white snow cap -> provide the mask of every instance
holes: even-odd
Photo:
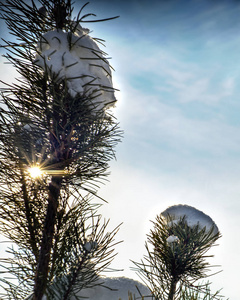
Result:
[[[176,225],[180,219],[181,218],[185,216],[185,219],[188,225],[188,226],[192,227],[198,225],[202,230],[205,226],[207,231],[211,230],[211,229],[213,225],[213,233],[214,235],[218,233],[219,231],[217,226],[213,220],[207,215],[205,214],[201,211],[193,207],[186,205],[175,205],[168,208],[160,214],[165,218],[167,219],[169,216],[173,219],[171,220],[173,221],[169,222],[172,227],[175,223]]]
[[[180,241],[179,240],[179,238],[178,237],[174,235],[170,235],[167,239],[168,240],[166,240],[168,244],[172,244],[172,243]]]
[[[69,93],[74,97],[78,94],[84,94],[93,97],[91,104],[99,110],[113,106],[116,101],[113,90],[110,66],[103,53],[100,49],[97,44],[88,34],[88,30],[83,28],[79,25],[75,33],[65,32],[59,29],[47,32],[43,35],[38,43],[38,54],[36,55],[35,64],[50,72],[56,76],[56,80],[61,79],[66,79]]]
[[[129,278],[123,277],[108,277],[103,279],[105,287],[101,286],[96,286],[92,288],[85,289],[80,292],[78,296],[89,299],[94,300],[117,300],[121,298],[123,300],[128,300],[128,293],[130,292],[138,298],[141,299],[141,298],[138,291],[138,288],[142,296],[150,296],[151,294],[150,290],[144,285],[139,282]]]

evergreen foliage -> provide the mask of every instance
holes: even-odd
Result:
[[[206,285],[201,287],[197,285],[198,280],[208,277],[208,272],[210,265],[207,259],[213,256],[205,254],[212,247],[220,236],[219,232],[214,234],[214,226],[210,231],[205,228],[201,228],[199,224],[193,226],[189,226],[186,221],[184,216],[180,219],[178,223],[173,222],[172,216],[168,216],[167,221],[160,214],[153,223],[153,228],[150,232],[146,245],[147,254],[141,262],[133,262],[139,275],[149,287],[156,299],[167,300],[201,299],[200,296],[208,296],[203,291]],[[219,293],[211,296],[208,292],[209,299],[215,299]],[[221,298],[220,295],[217,299]]]
[[[1,93],[0,118],[0,233],[16,245],[8,251],[13,258],[1,260],[7,274],[0,279],[6,291],[5,299],[23,299],[34,290],[33,299],[40,300],[46,292],[49,299],[68,299],[83,287],[92,286],[95,282],[99,272],[106,268],[114,256],[114,240],[118,227],[111,232],[105,231],[109,221],[102,222],[97,212],[99,205],[93,203],[93,198],[97,197],[98,186],[108,174],[108,162],[115,157],[114,149],[122,134],[114,117],[106,109],[96,110],[93,104],[97,93],[102,93],[98,86],[92,93],[79,93],[73,97],[68,88],[68,78],[60,77],[49,68],[42,68],[35,63],[36,54],[40,55],[37,44],[46,32],[53,30],[62,30],[70,34],[74,33],[81,22],[85,22],[89,14],[82,16],[82,9],[74,20],[72,18],[73,8],[70,0],[45,0],[25,2],[18,0],[1,1],[1,18],[5,20],[12,37],[11,41],[4,40],[5,57],[16,69],[20,76],[14,84],[6,83]],[[35,178],[30,177],[29,168],[38,166],[43,175]],[[7,278],[8,273],[17,279],[17,284]],[[102,56],[98,55],[101,61]]]

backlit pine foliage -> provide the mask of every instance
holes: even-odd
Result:
[[[99,205],[96,200],[98,188],[108,174],[108,162],[115,157],[115,147],[121,137],[121,132],[114,116],[107,109],[96,110],[93,105],[96,94],[101,93],[98,86],[94,90],[73,95],[69,92],[68,78],[60,77],[49,68],[44,68],[35,64],[36,54],[39,54],[38,43],[45,33],[54,30],[61,30],[72,35],[80,24],[86,21],[91,14],[82,15],[82,8],[73,21],[73,9],[71,0],[49,0],[31,1],[8,0],[0,2],[0,16],[6,23],[12,39],[3,41],[4,55],[7,60],[17,71],[19,76],[14,83],[5,83],[1,91],[0,110],[0,233],[14,245],[8,250],[9,258],[0,260],[5,270],[0,276],[5,292],[0,299],[23,299],[32,293],[31,299],[40,300],[44,294],[50,299],[69,299],[83,288],[93,286],[100,272],[106,268],[114,257],[114,242],[118,227],[108,233],[107,226],[109,221],[103,221],[98,213]],[[29,168],[36,166],[41,169],[42,175],[36,178],[30,177]],[[104,59],[101,52],[99,60]]]
[[[209,293],[209,289],[206,284],[201,286],[198,284],[199,280],[209,276],[208,271],[211,266],[207,260],[214,255],[208,255],[207,253],[216,243],[220,236],[220,232],[214,233],[214,227],[207,231],[205,227],[201,228],[199,224],[190,227],[186,221],[185,216],[181,217],[177,223],[173,221],[172,217],[168,215],[167,220],[159,215],[153,223],[153,228],[148,236],[146,247],[147,253],[140,263],[134,262],[136,270],[138,274],[149,288],[154,296],[158,300],[200,300],[202,296],[206,299],[222,299],[218,292],[213,295]]]

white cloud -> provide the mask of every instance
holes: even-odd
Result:
[[[1,76],[1,80],[2,80],[7,83],[13,83],[13,78],[15,78],[19,77],[19,75],[13,67],[13,66],[6,63],[7,61],[6,59],[0,56],[0,70],[1,74],[4,74],[4,76]],[[1,81],[0,84],[0,88],[1,88],[5,87]]]
[[[240,56],[236,56],[236,51],[233,51],[229,44],[230,42],[234,50],[240,41],[230,41],[226,44],[220,39],[211,46],[205,46],[200,49],[192,49],[193,45],[172,41],[171,45],[156,44],[147,40],[137,42],[121,47],[117,43],[112,49],[113,57],[116,57],[118,62],[117,67],[119,77],[124,78],[123,91],[126,89],[126,84],[132,84],[132,78],[141,77],[138,88],[142,90],[148,88],[150,94],[157,93],[168,99],[172,99],[177,103],[185,103],[198,102],[208,106],[216,105],[216,104],[235,99],[237,101],[240,88],[234,83],[239,81],[240,77],[239,73],[236,69],[236,65],[240,62]],[[115,64],[113,59],[113,66]]]
[[[139,148],[139,144],[146,143],[150,148],[152,144],[160,149],[167,145],[180,154],[185,151],[190,152],[204,152],[209,155],[212,161],[214,155],[219,158],[219,155],[224,156],[233,155],[240,152],[240,129],[238,125],[232,125],[227,122],[223,115],[215,114],[214,107],[210,112],[210,116],[204,117],[198,116],[196,111],[191,115],[185,113],[185,109],[189,109],[186,103],[179,106],[172,105],[157,95],[153,95],[149,96],[126,85],[127,90],[122,104],[117,111],[118,117],[124,129],[127,128],[125,136],[129,138],[129,142],[136,142],[136,148]]]
[[[224,92],[224,95],[229,96],[233,95],[236,83],[236,81],[234,77],[229,77],[225,79],[224,79],[222,84]]]

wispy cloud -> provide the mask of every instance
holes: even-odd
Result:
[[[192,155],[197,155],[202,152],[209,155],[211,159],[215,156],[233,155],[240,152],[240,128],[227,123],[224,119],[217,114],[211,114],[211,117],[196,118],[196,112],[195,117],[185,114],[188,104],[183,104],[179,106],[175,106],[162,100],[158,95],[153,96],[149,96],[129,87],[128,88],[127,98],[123,99],[124,103],[119,110],[118,114],[123,123],[128,129],[127,135],[134,135],[134,139],[136,143],[145,141],[149,146],[151,143],[156,147],[160,148],[171,147],[173,152],[178,151],[178,155],[182,152],[192,153]]]

